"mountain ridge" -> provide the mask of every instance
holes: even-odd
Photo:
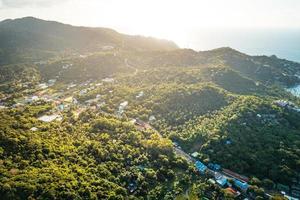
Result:
[[[147,37],[122,34],[114,30],[106,28],[99,28],[81,27],[64,24],[53,21],[47,21],[31,17],[27,17],[11,20],[5,20],[0,23],[0,65],[21,61],[25,62],[31,59],[41,59],[44,57],[38,54],[44,54],[48,57],[52,57],[59,54],[57,52],[65,51],[81,53],[113,48],[135,50],[139,51],[148,50],[171,50],[179,48],[175,43],[170,41]],[[28,60],[23,60],[25,56]],[[28,52],[27,50],[31,50],[33,52]]]

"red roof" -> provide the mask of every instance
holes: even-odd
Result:
[[[245,176],[238,174],[227,169],[223,169],[222,172],[227,175],[242,181],[247,182],[249,181],[249,178]]]
[[[232,193],[232,194],[236,195],[237,193],[233,188],[229,187],[225,189],[227,190],[227,191]]]

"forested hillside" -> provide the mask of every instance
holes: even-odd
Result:
[[[78,27],[31,18],[16,19],[0,22],[0,197],[5,199],[193,199],[285,199],[280,190],[296,197],[300,194],[300,99],[287,91],[287,87],[299,84],[300,64],[271,56],[250,56],[229,48],[198,52],[190,49],[180,49],[171,42],[148,38],[120,34],[110,29]]]
[[[173,42],[139,36],[131,36],[119,33],[111,29],[105,28],[99,28],[77,27],[56,22],[50,21],[46,21],[31,17],[26,17],[18,19],[1,21],[0,26],[0,64],[7,64],[19,62],[37,61],[42,59],[46,59],[57,56],[66,55],[71,55],[75,53],[83,53],[100,51],[114,48],[132,50],[170,50],[178,48]]]

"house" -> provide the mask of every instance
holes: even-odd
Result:
[[[222,175],[216,178],[216,182],[222,187],[224,187],[227,183],[228,182],[227,178]]]
[[[149,122],[152,122],[156,120],[155,116],[153,115],[152,114],[149,118]]]
[[[48,81],[49,86],[50,85],[54,85],[56,83],[56,79],[51,79],[49,80]]]
[[[38,118],[38,120],[45,122],[51,122],[56,119],[58,119],[59,121],[60,117],[60,116],[55,114],[53,115],[45,115]]]
[[[197,158],[199,155],[199,153],[197,152],[195,152],[191,154],[192,157]]]
[[[105,78],[101,80],[104,82],[109,83],[115,82],[114,81],[114,79],[112,78]]]
[[[120,116],[123,114],[124,110],[127,106],[128,105],[128,101],[123,101],[125,102],[120,103],[119,108],[117,114]]]
[[[245,176],[238,174],[227,169],[224,169],[223,167],[222,171],[225,175],[235,179],[237,179],[244,182],[248,182],[249,180],[249,178]]]
[[[136,98],[140,98],[140,97],[144,96],[144,92],[142,90],[136,97]]]
[[[66,98],[63,100],[63,101],[67,103],[72,103],[73,101],[73,97],[71,96]]]
[[[216,181],[210,178],[209,180],[208,178],[208,182],[214,184],[216,183]]]
[[[225,142],[226,145],[228,145],[232,144],[232,141],[229,139],[228,138]]]
[[[240,194],[241,193],[235,190],[231,187],[229,187],[225,189],[225,191],[231,194],[235,197],[239,196]]]
[[[202,163],[203,162],[197,161],[196,160],[195,165],[196,169],[201,173],[204,174],[207,169],[207,166]]]
[[[136,124],[136,119],[133,119],[129,121],[133,124]]]
[[[80,91],[79,94],[79,95],[83,95],[87,93],[88,92],[87,89],[84,89]]]
[[[60,104],[59,106],[58,104],[58,109],[61,111],[63,111],[65,107],[64,104]]]
[[[218,164],[210,163],[208,164],[208,168],[215,171],[219,171],[221,168],[222,167]]]
[[[39,90],[40,89],[44,89],[48,88],[48,85],[46,83],[42,83],[38,85]]]
[[[239,180],[235,179],[234,182],[235,186],[242,190],[243,191],[247,191],[247,190],[249,186],[246,182],[243,182]]]
[[[33,127],[29,130],[33,131],[37,131],[39,129],[35,127]]]
[[[67,90],[71,89],[72,88],[77,86],[77,84],[74,84],[72,83],[67,86]]]
[[[31,103],[39,100],[39,97],[34,95],[33,96],[26,98],[24,102],[27,103]]]

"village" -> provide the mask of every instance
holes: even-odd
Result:
[[[95,98],[91,98],[84,101],[80,101],[76,98],[83,96],[96,89],[97,87],[105,85],[110,85],[115,83],[115,78],[108,77],[98,81],[88,80],[81,83],[72,82],[61,87],[61,85],[57,86],[57,79],[51,79],[46,82],[39,83],[37,86],[25,95],[16,99],[3,98],[0,102],[0,109],[13,108],[21,107],[26,105],[46,103],[47,104],[52,104],[53,108],[37,118],[39,121],[47,123],[54,121],[58,122],[63,120],[65,112],[69,111],[71,107],[75,109],[74,114],[76,118],[83,112],[88,109],[91,109],[100,112],[105,112],[101,109],[106,103],[102,98],[102,94],[97,94]],[[249,178],[224,168],[220,164],[214,163],[205,163],[199,160],[199,152],[188,153],[183,150],[178,143],[173,142],[173,146],[174,150],[177,155],[185,158],[190,164],[194,166],[200,176],[206,177],[208,182],[226,190],[227,192],[240,199],[253,199],[250,192],[248,193],[249,185]],[[290,200],[297,200],[298,198],[291,197],[288,194],[298,197],[300,196],[300,184],[296,179],[292,188],[282,185],[279,187],[282,195]],[[148,123],[136,118],[129,119],[139,130],[152,129],[158,133],[162,138],[163,136],[150,125],[157,119],[153,114],[149,118]],[[300,112],[300,108],[290,102],[282,100],[278,100],[273,102],[280,107]],[[117,108],[114,115],[121,119],[127,107],[130,102],[124,99]],[[136,94],[136,100],[144,96],[144,91],[141,91]],[[273,119],[273,116],[264,116],[261,114],[257,114],[257,118],[264,118],[266,121],[268,117]],[[39,127],[31,127],[30,131],[37,131]],[[129,191],[134,191],[134,185],[130,185]],[[273,196],[265,192],[266,198],[270,198]],[[231,144],[230,139],[225,144]],[[113,94],[112,89],[108,93]]]

